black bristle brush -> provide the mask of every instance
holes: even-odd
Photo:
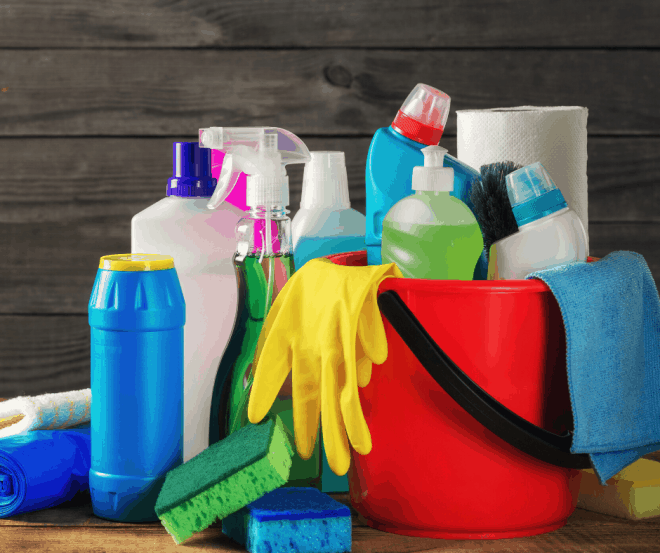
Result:
[[[510,161],[505,161],[484,165],[480,168],[481,180],[476,179],[471,188],[471,200],[475,208],[475,215],[478,220],[482,232],[486,256],[488,260],[491,245],[495,242],[517,232],[518,228],[507,193],[506,176],[512,172],[523,167]]]

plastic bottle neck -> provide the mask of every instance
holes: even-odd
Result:
[[[290,212],[283,206],[271,206],[269,209],[264,206],[258,206],[254,207],[250,206],[249,211],[250,217],[257,219],[264,219],[268,218],[275,219],[280,219],[287,218],[287,214]]]

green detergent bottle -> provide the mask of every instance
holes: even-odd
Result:
[[[233,260],[238,286],[238,305],[231,336],[218,366],[212,396],[209,430],[209,444],[213,444],[250,423],[246,414],[252,382],[252,365],[260,333],[273,302],[294,271],[291,224],[286,207],[289,203],[288,179],[285,168],[289,163],[308,163],[312,155],[300,138],[286,130],[273,127],[212,127],[200,130],[200,147],[221,151],[225,154],[218,184],[208,204],[208,209],[216,209],[233,189],[241,173],[246,173],[246,203],[250,210],[248,215],[240,220],[236,227],[237,246]],[[311,459],[303,460],[296,452],[294,456],[288,486],[321,486],[321,460],[318,438]],[[291,376],[289,375],[270,410],[270,414],[278,414],[293,437],[294,432],[293,421]]]
[[[453,168],[443,167],[445,149],[438,146],[430,146],[423,149],[424,165],[413,168],[412,188],[415,193],[397,202],[388,212],[383,223],[382,246],[382,263],[395,262],[405,277],[425,279],[472,280],[476,264],[483,250],[483,238],[478,222],[467,205],[449,194],[453,189]]]

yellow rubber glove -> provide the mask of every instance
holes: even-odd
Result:
[[[320,415],[326,454],[330,466],[337,475],[346,474],[350,461],[349,441],[358,453],[367,454],[371,449],[371,437],[359,402],[358,387],[365,387],[371,378],[372,363],[381,364],[387,359],[387,346],[384,327],[376,299],[379,283],[387,277],[403,277],[395,264],[361,267],[338,266],[325,258],[308,261],[286,284],[272,306],[260,335],[254,362],[254,378],[248,406],[249,422],[258,423],[267,414],[288,374],[292,372],[292,396],[295,438],[298,452],[303,459],[308,459],[313,453]]]

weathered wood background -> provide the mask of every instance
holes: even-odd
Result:
[[[364,165],[370,137],[377,128],[388,125],[408,92],[420,81],[437,86],[452,96],[452,111],[442,144],[455,154],[456,109],[533,105],[582,105],[589,108],[589,224],[592,254],[601,256],[612,250],[627,249],[643,253],[657,280],[660,273],[660,4],[655,0],[600,1],[458,0],[340,0],[325,3],[315,0],[238,1],[190,0],[23,1],[0,4],[0,396],[61,391],[89,386],[89,344],[86,308],[100,255],[130,250],[130,217],[163,196],[165,181],[171,174],[171,141],[194,140],[199,126],[272,125],[287,128],[304,138],[311,149],[338,149],[346,151],[353,206],[364,212]],[[299,202],[302,170],[290,170],[292,216]]]

